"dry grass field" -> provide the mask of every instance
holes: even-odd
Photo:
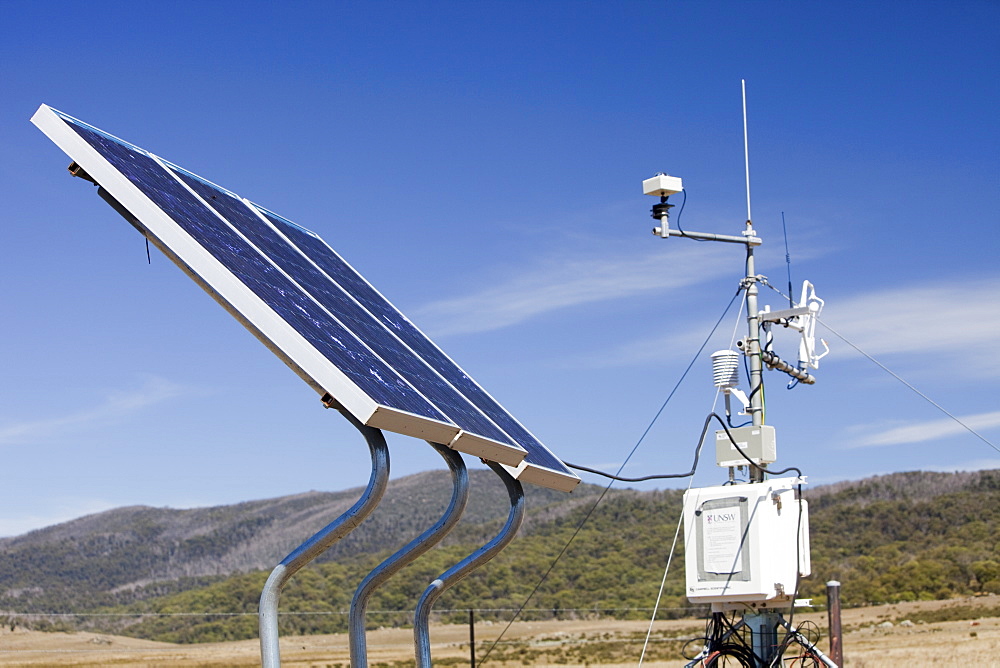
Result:
[[[924,612],[969,605],[995,610],[999,596],[955,601],[909,603],[845,610],[843,614],[845,665],[852,668],[977,666],[1000,668],[1000,617],[961,621],[898,623]],[[0,666],[51,667],[114,667],[147,668],[163,666],[222,668],[260,665],[258,643],[253,641],[192,645],[178,645],[87,633],[46,633],[5,629],[0,635]],[[521,666],[636,666],[648,623],[635,621],[583,620],[579,621],[527,622],[515,623],[484,665],[499,667]],[[282,638],[282,664],[289,668],[348,668],[347,637],[340,635]],[[381,629],[368,633],[369,663],[373,668],[412,665],[412,635],[409,629]],[[654,641],[643,665],[652,668],[683,665],[685,661],[659,659],[682,638],[696,636],[703,623],[698,620],[657,621]],[[469,665],[468,628],[464,626],[441,626],[432,628],[433,654],[437,665]],[[493,644],[503,626],[482,623],[476,626],[477,643]],[[826,632],[826,613],[800,616],[814,621]],[[824,637],[819,646],[825,651],[829,643]]]

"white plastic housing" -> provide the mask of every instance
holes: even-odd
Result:
[[[671,176],[664,174],[657,174],[657,175],[643,181],[643,191],[645,195],[662,196],[667,196],[683,191],[682,178]]]
[[[736,387],[739,383],[739,369],[740,353],[730,350],[720,350],[712,353],[711,358],[713,369],[713,383],[715,387],[727,389]]]
[[[692,603],[752,602],[793,602],[798,577],[810,574],[808,506],[806,501],[798,499],[796,487],[803,479],[794,477],[773,479],[760,483],[721,486],[688,490],[684,496],[685,558],[686,566],[686,595]]]

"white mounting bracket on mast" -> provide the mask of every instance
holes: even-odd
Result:
[[[770,326],[776,324],[800,332],[801,338],[799,346],[798,369],[803,371],[807,368],[819,369],[819,361],[829,353],[829,348],[825,340],[819,339],[825,351],[817,355],[815,332],[817,320],[825,302],[817,296],[814,286],[807,279],[803,283],[798,305],[792,308],[773,311],[766,305],[760,314],[760,320],[766,331],[768,344],[771,339]]]

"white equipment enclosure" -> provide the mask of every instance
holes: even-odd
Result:
[[[809,575],[810,567],[807,501],[801,499],[797,487],[805,482],[801,477],[771,479],[760,483],[720,486],[688,490],[684,496],[684,515],[686,555],[686,595],[694,603],[757,602],[791,603],[795,595],[798,578]]]

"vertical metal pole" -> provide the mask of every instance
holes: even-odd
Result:
[[[380,430],[363,425],[346,411],[341,411],[364,436],[371,452],[372,470],[367,488],[357,502],[338,518],[316,534],[287,556],[271,573],[262,591],[259,607],[259,630],[262,668],[280,668],[280,655],[278,625],[278,603],[282,588],[295,573],[360,524],[375,508],[383,496],[389,478],[389,460],[388,449],[384,436]]]
[[[429,618],[433,605],[442,593],[494,557],[510,543],[515,536],[524,516],[524,493],[520,483],[495,462],[485,462],[504,482],[510,501],[510,510],[507,521],[504,526],[496,536],[478,550],[450,568],[428,586],[419,600],[414,617],[414,632],[417,668],[432,668],[429,632]]]
[[[770,668],[774,662],[778,644],[778,627],[782,621],[781,616],[778,612],[765,611],[744,615],[744,620],[751,630],[752,642],[752,648],[758,662],[758,668]]]
[[[758,285],[755,271],[753,247],[749,242],[747,248],[745,287],[747,292],[748,328],[747,353],[750,372],[750,405],[749,409],[753,426],[761,426],[764,421],[763,409],[762,370],[758,299]],[[763,472],[756,468],[751,466],[749,470],[751,482],[762,482],[764,478]],[[752,231],[751,222],[747,220],[747,230]]]
[[[475,633],[474,610],[470,608],[469,613],[470,651],[470,667],[475,668],[476,666]]]
[[[359,585],[352,601],[349,617],[349,642],[352,668],[367,668],[367,651],[365,629],[365,617],[369,600],[374,591],[405,566],[415,560],[443,539],[457,523],[467,503],[469,491],[467,469],[459,453],[443,445],[430,443],[446,461],[452,474],[453,492],[449,506],[439,520],[431,527],[376,567]]]
[[[835,580],[827,582],[828,615],[831,659],[839,666],[843,666],[843,656],[842,633],[841,619],[840,582]]]
[[[758,297],[758,287],[754,262],[753,248],[748,237],[746,263],[746,274],[744,282],[747,293],[748,327],[747,354],[749,358],[750,378],[750,412],[753,426],[759,426],[763,424],[762,362],[761,357]],[[770,612],[757,612],[743,617],[751,629],[753,651],[757,658],[759,668],[766,668],[772,665],[777,647],[777,627],[781,620],[780,614]],[[764,482],[764,473],[759,468],[748,466],[750,482]],[[752,223],[749,217],[749,189],[748,191],[748,219],[746,223],[746,235],[752,234]]]

